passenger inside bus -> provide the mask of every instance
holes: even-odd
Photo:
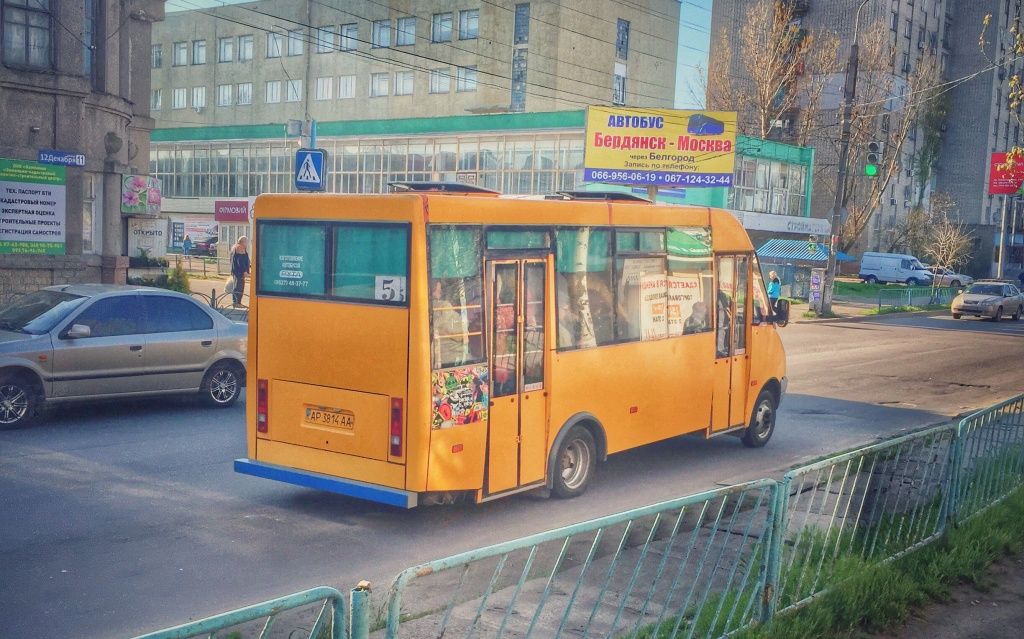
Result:
[[[705,332],[710,330],[709,320],[707,312],[707,305],[703,302],[698,301],[693,304],[691,315],[685,320],[684,325],[683,333],[687,334]]]

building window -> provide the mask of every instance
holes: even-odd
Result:
[[[510,109],[514,112],[520,112],[525,111],[526,99],[527,59],[527,49],[523,48],[519,48],[514,51],[512,68],[511,89],[511,102]]]
[[[218,40],[218,62],[232,62],[234,58],[234,43],[235,41],[233,37],[225,37]]]
[[[624,105],[626,101],[625,97],[626,91],[626,80],[625,76],[616,73],[613,77],[613,90],[612,103],[616,105]]]
[[[267,49],[266,58],[276,58],[281,57],[283,48],[283,35],[278,33],[270,32],[267,35]]]
[[[892,32],[898,32],[899,16],[898,12],[893,11],[891,15],[891,20],[890,27]]]
[[[355,98],[356,76],[353,75],[339,76],[339,92],[338,99],[351,99]]]
[[[3,58],[6,63],[40,69],[52,69],[52,17],[50,0],[3,0]]]
[[[175,42],[173,46],[173,55],[172,66],[183,66],[187,65],[188,49],[188,42]]]
[[[904,36],[907,38],[911,38],[912,34],[912,23],[910,19],[906,19],[904,29]]]
[[[194,87],[192,91],[192,107],[195,109],[203,109],[206,105],[206,86]]]
[[[453,18],[452,13],[446,13],[434,14],[432,18],[432,42],[450,42],[452,39],[452,28]]]
[[[515,6],[514,25],[514,44],[524,44],[528,43],[530,14],[530,3],[520,3]]]
[[[265,103],[279,103],[281,100],[281,81],[268,81],[266,84],[266,88]]]
[[[333,77],[321,77],[316,79],[315,96],[315,100],[329,100],[333,98]]]
[[[328,53],[334,51],[336,47],[336,40],[335,27],[332,25],[325,25],[316,30],[316,53]]]
[[[102,51],[104,39],[99,36],[103,23],[102,16],[103,6],[100,0],[85,0],[84,9],[83,42],[83,74],[90,78],[91,86],[97,90],[102,90],[102,64],[96,64],[96,58],[103,59]]]
[[[245,35],[243,36],[239,36],[238,47],[239,48],[238,57],[238,61],[248,61],[253,59],[254,47],[253,45],[254,39],[252,35]]]
[[[411,71],[401,71],[395,73],[395,95],[413,95],[414,79],[414,73]]]
[[[286,80],[286,94],[285,98],[287,102],[298,102],[302,100],[302,80]]]
[[[389,92],[389,73],[372,73],[370,80],[370,97],[376,97],[387,96]]]
[[[619,19],[617,23],[616,48],[616,58],[620,60],[628,60],[629,38],[629,32],[630,24],[628,20]]]
[[[296,30],[292,30],[288,32],[287,55],[290,56],[298,56],[303,54],[303,39],[304,35],[303,30],[300,29]]]
[[[477,76],[478,72],[476,66],[470,66],[466,67],[457,67],[457,92],[469,92],[477,90]]]
[[[252,102],[252,83],[239,83],[236,92],[238,105],[250,105]]]
[[[390,20],[379,20],[373,22],[372,29],[372,46],[375,48],[385,48],[390,47],[391,25]]]
[[[206,40],[198,40],[192,42],[192,65],[201,65],[206,63]]]
[[[403,17],[397,19],[396,42],[396,46],[410,46],[415,44],[416,17]]]
[[[152,45],[151,50],[151,68],[157,69],[162,67],[162,45],[158,44],[156,45]]]
[[[468,10],[463,10],[459,12],[459,38],[462,40],[477,39],[479,32],[479,9],[472,9]]]
[[[341,25],[341,31],[340,50],[355,50],[358,37],[358,25],[354,23]]]
[[[103,179],[102,175],[87,173],[83,175],[82,242],[82,253],[95,253],[102,245],[100,238],[102,217],[99,213],[102,207]]]
[[[162,106],[162,89],[155,89],[151,91],[151,111],[161,110]]]
[[[182,109],[186,108],[187,92],[187,88],[174,88],[172,94],[172,109]]]
[[[217,86],[217,106],[228,106],[232,104],[233,92],[233,85],[229,84],[223,84]]]
[[[439,69],[432,69],[430,72],[429,93],[450,93],[450,72],[448,68],[441,68]]]

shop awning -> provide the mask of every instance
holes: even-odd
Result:
[[[756,251],[759,258],[766,261],[778,262],[801,261],[825,264],[828,259],[828,247],[822,243],[815,244],[816,250],[811,251],[809,242],[799,240],[773,239],[768,241]],[[837,252],[837,261],[842,262],[855,261],[852,257],[842,252]]]

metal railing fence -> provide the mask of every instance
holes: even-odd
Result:
[[[889,307],[921,307],[929,305],[949,305],[958,293],[958,289],[947,287],[918,287],[909,286],[905,287],[886,287],[878,290],[878,308]]]
[[[366,590],[353,590],[351,624],[344,639],[396,639],[447,638],[608,637],[638,639],[724,636],[808,603],[841,581],[851,568],[889,562],[941,537],[948,527],[975,517],[1024,485],[1024,394],[964,417],[959,423],[934,427],[833,456],[791,470],[779,481],[764,479],[651,505],[429,562],[403,571],[394,581],[372,632]],[[145,636],[166,639],[209,633],[242,611],[271,608],[284,598],[194,623]]]
[[[243,292],[237,305],[234,302],[234,298],[233,293],[223,292],[218,294],[217,289],[212,289],[209,294],[198,291],[193,291],[189,294],[194,298],[207,304],[232,320],[246,322],[248,318],[248,310],[250,298],[248,292]]]

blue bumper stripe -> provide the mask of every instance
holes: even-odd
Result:
[[[417,505],[417,493],[306,471],[301,471],[239,457],[234,462],[235,472],[292,484],[399,507],[412,508]]]

